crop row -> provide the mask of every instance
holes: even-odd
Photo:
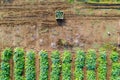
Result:
[[[27,52],[25,60],[25,70],[26,80],[36,80],[35,73],[35,55],[34,51],[30,51],[28,52]]]
[[[118,53],[113,51],[110,56],[112,64],[111,76],[110,80],[120,80],[120,67],[119,58],[119,54]]]
[[[106,80],[107,78],[107,56],[105,51],[100,51],[100,57],[98,59],[98,69],[97,67],[98,73],[98,79],[101,80]]]
[[[83,80],[84,78],[84,74],[83,69],[85,65],[85,52],[81,50],[79,50],[75,53],[78,53],[76,54],[75,65],[75,73],[74,71],[75,76],[75,80]]]
[[[24,58],[24,50],[20,48],[16,48],[13,56],[14,64],[14,79],[17,80],[23,80],[23,74],[25,61]]]
[[[51,57],[52,64],[51,68],[52,66],[51,76],[50,80],[60,80],[59,76],[60,76],[61,65],[60,64],[60,53],[57,51],[53,51]]]
[[[62,80],[71,80],[71,62],[72,58],[71,57],[71,53],[69,51],[65,51],[62,56]]]
[[[40,54],[40,80],[48,80],[48,67],[49,69],[48,64],[48,53],[46,51],[42,51],[38,54]]]
[[[95,72],[96,66],[96,52],[93,50],[89,50],[86,56],[86,62],[87,74],[86,79],[89,80],[96,80]]]
[[[2,60],[1,65],[0,78],[0,80],[10,80],[10,66],[9,62],[12,55],[12,50],[9,48],[6,49],[2,52],[1,59]]]
[[[12,61],[12,57],[13,55],[14,66],[13,64],[14,70],[14,76],[13,74],[14,80],[36,80],[36,75],[39,75],[39,80],[49,80],[47,79],[54,80],[60,80],[60,75],[62,79],[63,80],[72,80],[74,77],[74,80],[85,80],[83,79],[90,80],[107,80],[107,74],[108,70],[107,65],[108,63],[106,51],[101,50],[98,55],[99,55],[98,59],[97,60],[96,51],[92,49],[88,50],[88,52],[84,52],[83,50],[77,50],[75,55],[74,66],[74,72],[72,72],[72,66],[73,68],[72,61],[72,55],[69,51],[65,50],[61,55],[60,52],[56,50],[51,53],[50,60],[48,57],[48,52],[44,50],[41,50],[39,53],[39,65],[37,65],[35,60],[36,60],[35,52],[32,50],[31,50],[26,53],[25,52],[23,49],[19,48],[15,48],[14,52],[9,48],[8,48],[4,50],[1,55],[1,59],[0,76],[0,80],[11,80],[10,77],[10,58]],[[118,52],[113,51],[110,55],[111,64],[111,68],[110,75],[111,73],[110,80],[120,80],[120,69],[119,56]],[[36,66],[39,66],[40,73],[38,74],[36,74]],[[51,64],[48,62],[51,61]],[[50,71],[49,73],[49,69],[51,69]],[[86,70],[86,71],[83,70],[87,69]],[[73,73],[73,78],[72,76]],[[50,76],[49,74],[50,72]],[[85,76],[86,74],[86,78]],[[52,68],[49,68],[50,67]]]

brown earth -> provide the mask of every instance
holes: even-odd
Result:
[[[68,49],[74,53],[74,51],[78,47],[83,49],[86,50],[90,48],[93,48],[97,50],[104,44],[111,43],[115,44],[118,43],[118,37],[119,37],[117,33],[119,31],[120,27],[120,11],[119,9],[115,9],[111,6],[112,7],[108,9],[104,9],[100,7],[98,8],[100,9],[95,9],[95,7],[86,6],[82,4],[70,4],[66,2],[57,0],[45,0],[47,1],[41,0],[35,0],[35,2],[31,2],[28,0],[15,0],[11,3],[3,3],[1,0],[0,11],[0,46],[0,51],[2,51],[7,47],[15,48],[16,47],[21,47],[25,49],[25,51],[30,50],[28,49],[33,49],[38,53],[41,49],[46,49],[49,53],[53,50],[57,49],[61,51],[61,53],[64,49]],[[61,26],[58,25],[55,18],[55,12],[56,10],[60,10],[64,11],[65,17],[65,21],[63,25]],[[39,74],[39,58],[37,53],[36,55],[36,74]],[[58,44],[59,39],[66,43],[67,45],[66,47],[62,42]],[[38,80],[39,76],[40,75],[36,75],[37,79],[35,80]],[[13,76],[11,75],[11,80],[13,80]],[[110,32],[110,36],[106,33]],[[72,65],[74,63],[74,56],[73,58],[73,62]],[[108,66],[110,66],[110,62],[109,61]],[[11,65],[11,68],[13,69],[13,65]],[[74,66],[73,65],[72,70],[74,70]],[[110,74],[108,72],[108,79]],[[50,59],[50,55],[49,58],[50,63],[51,63]],[[12,59],[10,63],[13,63]],[[12,69],[11,73],[12,75],[13,71]],[[52,68],[48,69],[51,70],[51,69]],[[75,56],[74,54],[72,55]]]
[[[1,46],[0,48],[1,50],[5,48],[6,47],[17,47],[17,46],[25,48],[27,50],[33,48],[37,51],[41,50],[42,49],[46,49],[50,52],[53,48],[51,46],[52,42],[54,44],[56,49],[59,45],[57,45],[57,41],[60,39],[65,40],[63,41],[67,42],[72,45],[72,50],[76,47],[80,47],[84,49],[93,48],[98,48],[102,45],[101,44],[110,42],[117,43],[117,37],[118,39],[117,31],[119,31],[120,27],[120,11],[117,9],[96,9],[86,8],[82,8],[84,5],[79,6],[77,3],[77,5],[73,5],[63,2],[54,1],[52,2],[41,1],[41,3],[33,4],[28,4],[23,1],[23,5],[21,0],[19,4],[14,3],[18,0],[13,2],[13,4],[2,4],[0,10],[1,10],[0,15],[1,19],[0,20],[0,42]],[[57,10],[58,9],[63,10],[65,15],[65,22],[62,27],[58,25],[55,19],[55,10]],[[111,34],[111,36],[106,35],[109,31]],[[61,49],[65,48],[63,45]]]

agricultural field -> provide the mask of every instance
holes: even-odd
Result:
[[[93,50],[95,49],[90,49],[87,51],[86,52],[80,49],[78,49],[73,53],[67,50],[61,52],[57,50],[52,51],[50,54],[46,51],[44,50],[42,50],[38,53],[36,53],[32,50],[26,52],[21,48],[16,48],[13,50],[9,48],[6,48],[1,54],[1,61],[0,66],[1,64],[0,71],[0,80],[119,80],[120,78],[120,62],[119,64],[120,57],[119,53],[116,51],[110,51],[108,56],[108,52],[102,49],[98,51]],[[36,61],[37,58],[40,61]],[[11,65],[10,62],[13,61],[13,62]],[[36,55],[38,56],[35,56]]]
[[[0,80],[120,80],[120,0],[0,0]]]

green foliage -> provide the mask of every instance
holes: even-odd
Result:
[[[95,50],[90,49],[86,55],[86,66],[88,70],[95,70],[96,66],[96,56],[95,52],[96,54]]]
[[[6,48],[2,53],[1,60],[4,61],[9,61],[12,55],[12,50],[10,48]]]
[[[4,60],[1,64],[1,73],[0,80],[10,80],[10,64],[8,62],[4,62]]]
[[[64,51],[64,52],[62,56],[62,80],[71,80],[71,61],[72,57],[71,59],[71,53],[68,51]]]
[[[120,63],[116,62],[112,63],[112,69],[111,76],[110,80],[120,80]]]
[[[89,2],[99,2],[99,0],[86,0]]]
[[[24,50],[20,48],[15,48],[14,53],[13,59],[14,61],[14,79],[17,80],[23,80],[23,76],[24,66],[25,59],[24,61]]]
[[[108,43],[103,43],[101,47],[101,49],[111,51],[116,50],[116,46],[111,42],[106,42]]]
[[[2,53],[2,54],[1,58],[2,56],[1,60],[2,60],[1,64],[1,68],[0,75],[1,73],[0,80],[10,80],[10,66],[9,61],[12,55],[12,50],[10,48],[6,48]]]
[[[84,51],[80,50],[77,50],[77,52],[75,60],[75,80],[83,80],[84,76],[83,70],[82,70],[85,64],[85,55]]]
[[[35,75],[35,55],[34,51],[30,50],[32,51],[27,52],[26,57],[25,61],[26,59],[25,64],[25,72],[26,80],[36,80]]]
[[[100,51],[100,56],[98,60],[98,62],[102,64],[104,60],[104,63],[106,63],[107,55],[106,56],[106,51]]]
[[[60,74],[60,66],[61,68],[60,61],[60,53],[57,51],[53,51],[51,56],[52,64],[52,69],[51,76],[50,80],[60,80],[60,76],[59,78]]]
[[[40,79],[38,80],[48,80],[48,67],[49,69],[48,64],[48,53],[45,51],[40,51],[39,55],[40,53]]]
[[[119,58],[119,54],[117,52],[113,51],[112,52],[110,55],[110,59],[111,57],[112,62],[118,62]]]
[[[24,57],[24,50],[20,48],[15,48],[13,57],[14,63],[14,80],[36,80],[35,69],[35,52],[33,51],[32,50],[26,53],[25,60]],[[77,50],[75,60],[75,67],[74,76],[74,80],[84,80],[84,74],[83,69],[85,65],[87,69],[86,76],[86,80],[96,80],[96,75],[95,71],[96,67],[96,51],[92,49],[90,49],[86,55],[85,57],[85,52],[82,50]],[[50,80],[60,80],[60,72],[62,73],[62,80],[71,80],[71,65],[72,57],[70,52],[68,51],[64,51],[64,53],[62,55],[62,71],[59,70],[61,70],[60,58],[60,54],[59,51],[55,50],[57,51],[53,51],[51,57],[52,64],[51,66],[52,70],[50,74]],[[2,52],[1,57],[2,62],[1,60],[0,80],[10,80],[10,66],[9,61],[11,57],[13,52],[10,48],[7,48]],[[100,52],[99,58],[97,60],[98,64],[97,69],[97,79],[100,80],[107,80],[107,58],[106,51],[101,49]],[[114,51],[112,51],[111,55],[110,53],[110,58],[112,63],[110,80],[120,80],[120,68],[119,57],[119,53]],[[39,80],[48,80],[48,67],[49,69],[48,60],[48,53],[45,51],[41,51],[39,52],[40,58],[40,76]],[[24,64],[25,66],[25,78],[23,77],[24,73]]]
[[[93,70],[87,70],[87,74],[86,79],[89,80],[96,80],[95,71]]]
[[[107,57],[106,59],[107,56],[105,51],[100,51],[100,57],[98,59],[98,80],[106,80],[107,78],[107,59],[106,61]]]
[[[75,71],[75,80],[83,80],[84,78],[84,74],[83,69],[79,68],[81,69],[76,68]]]
[[[71,53],[68,51],[64,51],[64,52],[62,56],[62,62],[65,63],[70,63],[71,61]]]
[[[68,0],[69,3],[73,3],[75,1],[73,0]]]
[[[110,80],[120,80],[120,63],[118,62],[119,60],[119,54],[117,52],[113,51],[110,56],[112,63],[112,68]]]
[[[87,73],[87,77],[86,75],[87,80],[96,80],[95,72],[96,66],[96,56],[95,52],[96,54],[95,50],[91,49],[90,49],[86,55],[86,61]]]
[[[85,64],[85,52],[81,50],[77,50],[76,59],[75,60],[75,64],[77,68],[83,68]]]

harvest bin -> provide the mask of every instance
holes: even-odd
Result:
[[[59,10],[55,11],[55,14],[56,20],[58,24],[59,25],[61,25],[59,26],[63,25],[64,21],[64,12]]]
[[[64,19],[64,12],[59,10],[55,11],[56,20],[57,19]]]

